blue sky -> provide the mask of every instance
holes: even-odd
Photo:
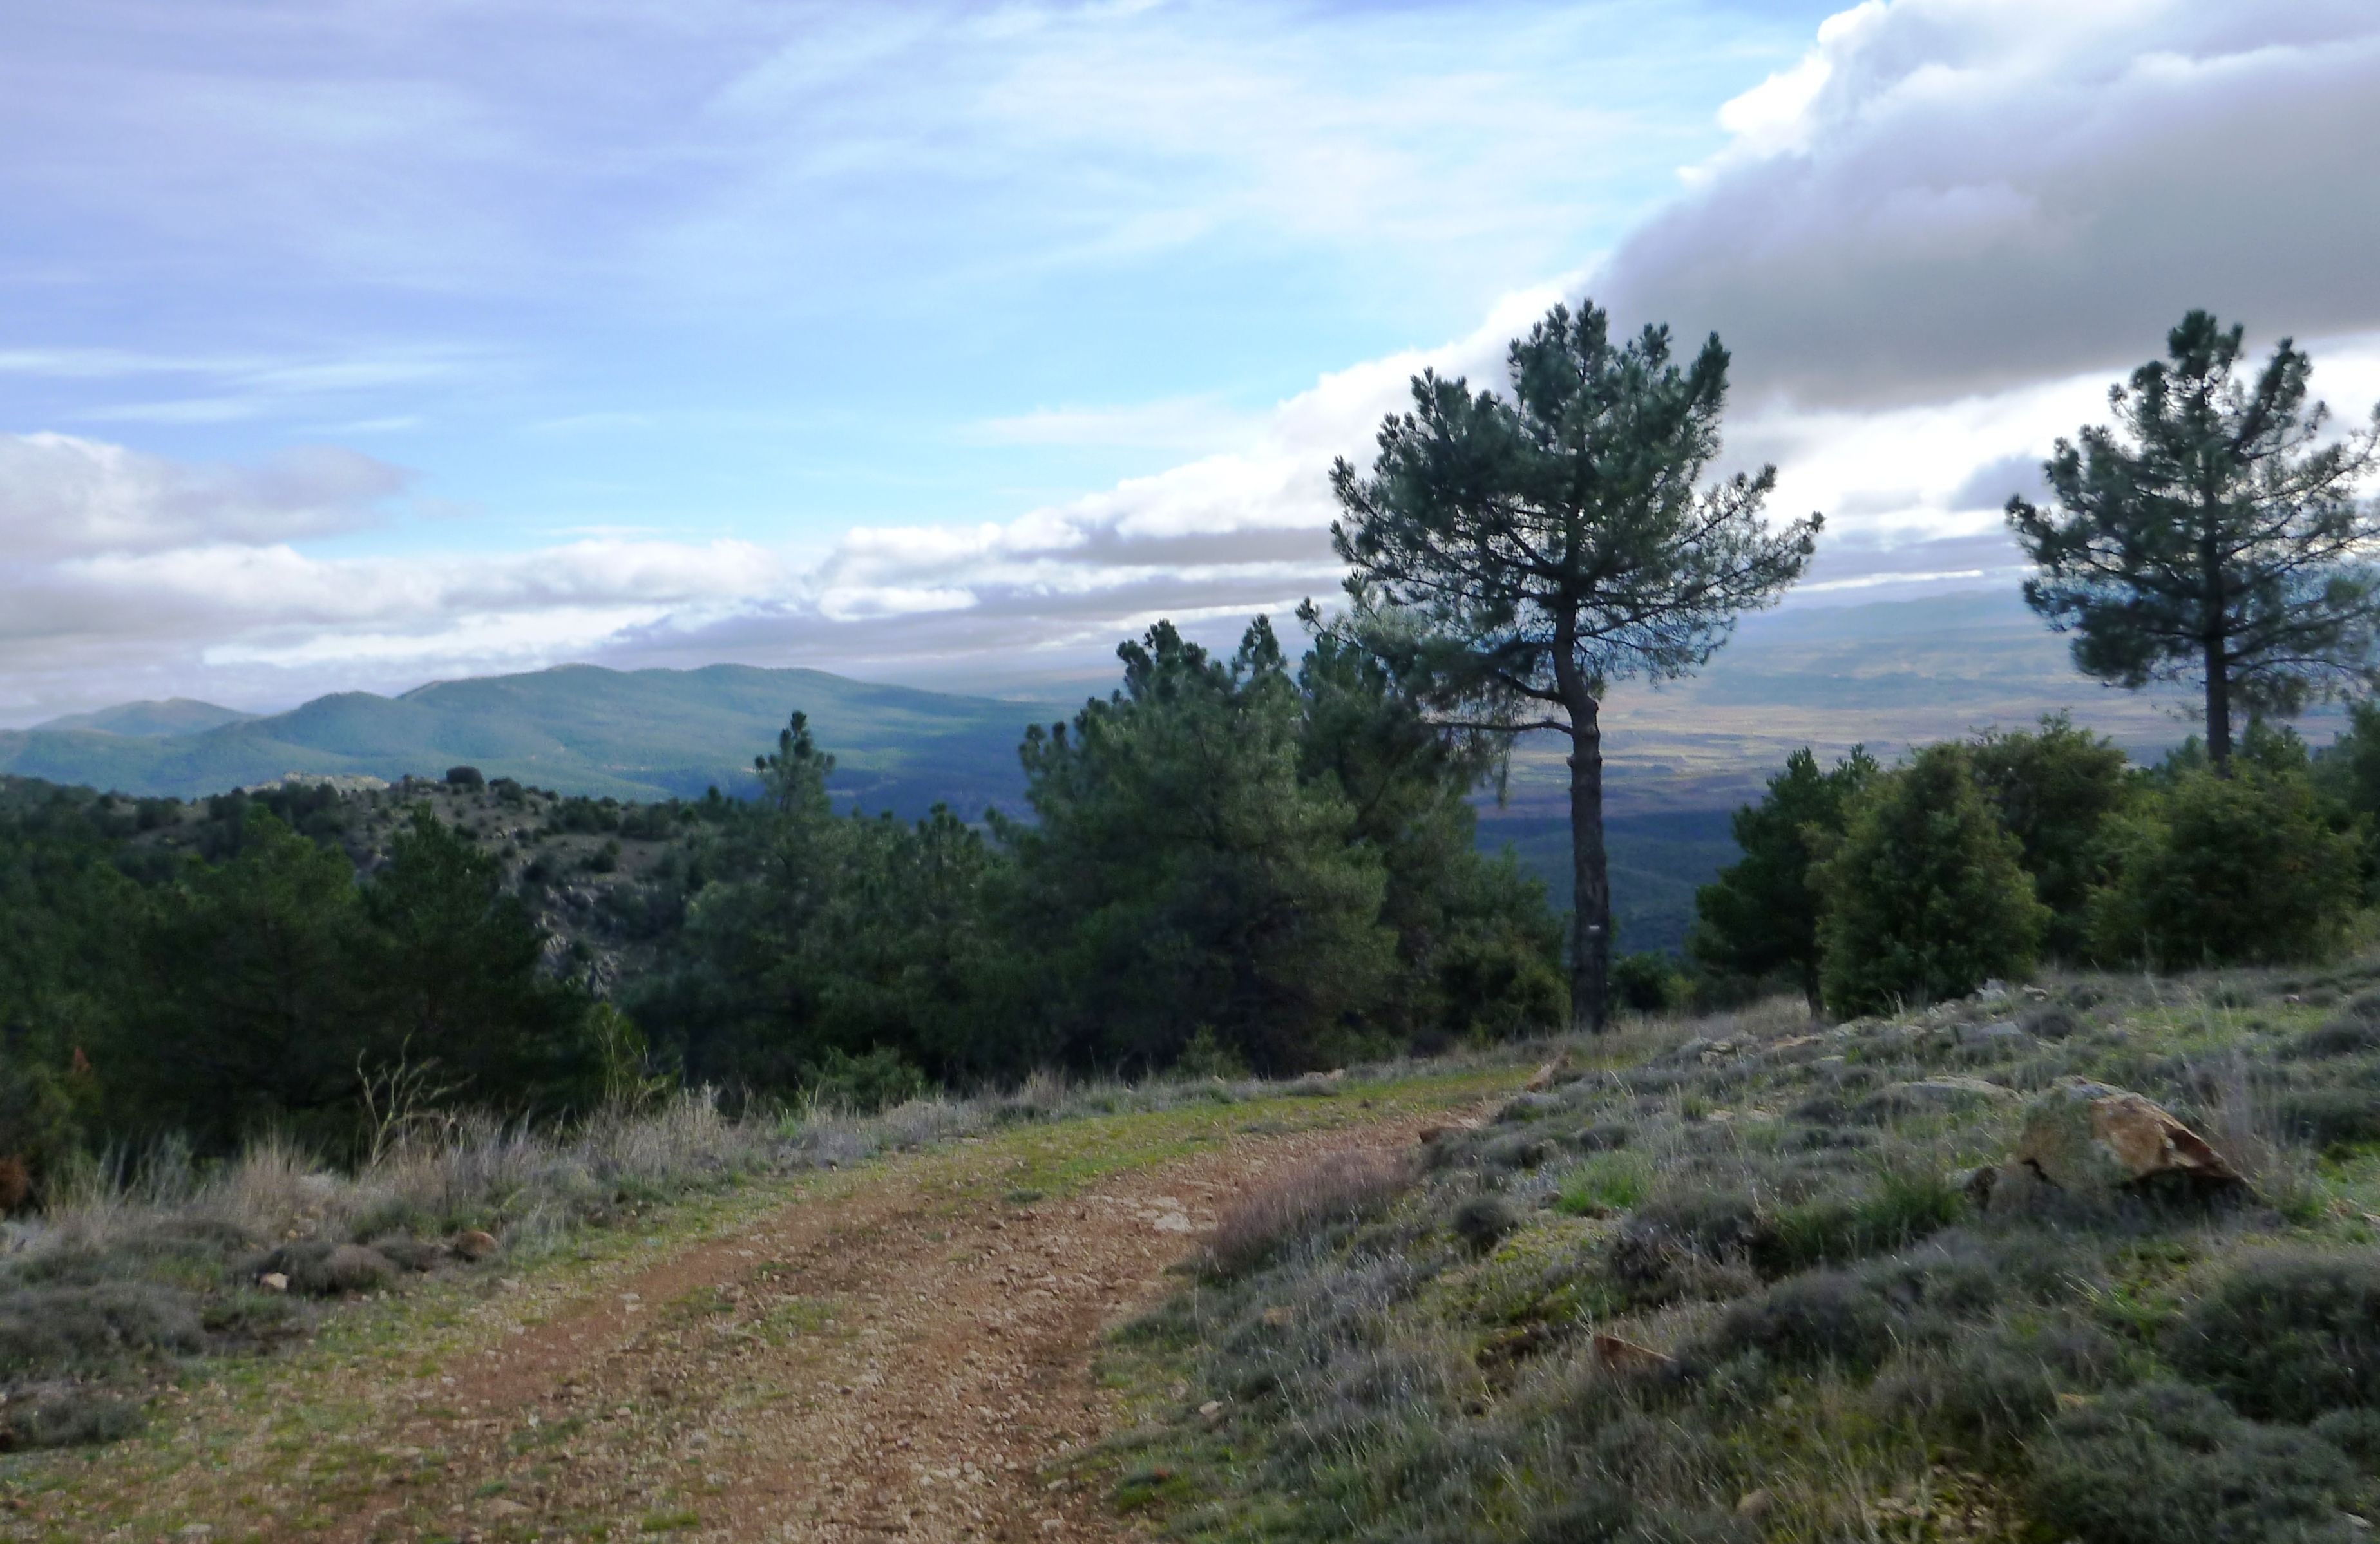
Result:
[[[1079,667],[1158,612],[1223,619],[1330,589],[1318,484],[1424,362],[1492,376],[1501,342],[1552,299],[1593,288],[1622,319],[1720,328],[1738,350],[1741,456],[1780,461],[1790,509],[1827,505],[1848,541],[1821,578],[1840,590],[1985,575],[2007,559],[1974,478],[2014,477],[2192,302],[2328,341],[2354,417],[2376,392],[2369,168],[2380,31],[2367,6],[2120,0],[2084,9],[2018,0],[1874,0],[1830,21],[1825,4],[773,6],[714,0],[327,0],[316,5],[97,0],[16,16],[0,66],[0,723],[167,691],[275,707],[321,690],[553,663],[802,663],[929,684],[996,685]],[[2291,255],[2243,238],[2168,241],[2191,214],[2183,172],[2226,155],[2177,125],[2228,125],[2265,219],[2312,219]]]

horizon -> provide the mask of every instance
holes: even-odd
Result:
[[[2360,264],[2380,239],[2380,201],[2353,194],[2380,124],[2380,15],[2338,0],[2257,9],[2173,0],[2083,14],[2043,1],[1877,0],[1848,9],[1781,0],[1301,8],[1155,4],[753,11],[708,0],[662,19],[527,1],[472,16],[350,0],[308,12],[114,1],[28,19],[0,73],[12,257],[0,270],[14,322],[0,339],[0,723],[181,696],[243,706],[583,663],[620,668],[793,664],[934,690],[1097,677],[1115,643],[1161,614],[1214,634],[1336,588],[1325,474],[1335,455],[1359,460],[1419,369],[1500,386],[1502,347],[1558,298],[1729,344],[1734,382],[1722,471],[1775,461],[1774,517],[1828,515],[1818,562],[1786,610],[2010,584],[2019,564],[1998,511],[2192,305],[2307,345],[2341,427],[2380,399],[2380,299]],[[2209,221],[2194,194],[2210,170],[2254,175],[2264,218]]]
[[[1056,705],[1056,699],[1040,693],[1088,686],[1093,695],[1102,695],[1102,684],[1121,679],[1114,668],[1083,668],[1035,677],[1019,677],[1010,689],[953,687],[881,675],[832,670],[794,661],[764,665],[733,659],[697,664],[621,664],[586,659],[561,659],[523,670],[434,676],[391,689],[335,686],[308,697],[249,706],[188,695],[115,700],[35,722],[11,722],[0,714],[0,732],[47,730],[57,720],[93,716],[123,709],[182,704],[237,713],[246,718],[273,717],[330,697],[362,696],[395,701],[438,687],[470,681],[533,676],[577,668],[623,674],[650,671],[688,674],[719,668],[807,671],[869,686],[974,699],[1045,706]],[[1844,599],[1744,614],[1737,627],[1802,618],[1815,613],[1880,609],[1921,603],[1920,599],[1905,598]],[[1228,651],[1250,618],[1211,620],[1192,637],[1208,649]],[[1921,599],[1925,604],[2015,602],[2012,590],[1944,590]],[[1731,638],[1715,663],[1722,663],[1738,640]]]

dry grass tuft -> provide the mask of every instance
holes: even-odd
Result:
[[[1287,1246],[1380,1214],[1415,1179],[1414,1165],[1406,1159],[1379,1149],[1357,1149],[1331,1154],[1246,1197],[1224,1210],[1203,1246],[1200,1267],[1209,1277],[1225,1278],[1245,1274],[1268,1261]]]

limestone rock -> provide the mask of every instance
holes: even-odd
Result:
[[[2245,1181],[2210,1144],[2159,1105],[2137,1093],[2081,1078],[2061,1079],[2030,1107],[2008,1168],[2028,1170],[2032,1176],[2069,1195],[2089,1197],[2125,1188],[2180,1185],[2203,1194],[2240,1190]]]
[[[1597,1361],[1609,1369],[1621,1374],[1636,1375],[1658,1372],[1672,1366],[1674,1359],[1664,1353],[1608,1333],[1597,1332],[1592,1337],[1591,1343]]]

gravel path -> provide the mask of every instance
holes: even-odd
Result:
[[[1349,1147],[1402,1147],[1439,1116],[1414,1115],[1349,1128],[1270,1135],[1245,1131],[1177,1159],[1104,1178],[1075,1196],[987,1204],[968,1150],[886,1165],[837,1195],[803,1200],[735,1234],[692,1247],[543,1323],[524,1326],[468,1368],[422,1378],[395,1401],[401,1429],[386,1433],[392,1453],[443,1451],[447,1458],[373,1491],[350,1516],[346,1539],[592,1538],[819,1540],[1110,1539],[1123,1531],[1104,1505],[1044,1471],[1108,1430],[1118,1411],[1089,1374],[1100,1333],[1164,1290],[1164,1274],[1231,1197],[1272,1171]]]

